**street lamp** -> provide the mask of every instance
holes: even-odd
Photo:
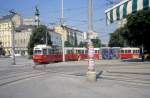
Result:
[[[10,18],[11,23],[12,27],[11,30],[12,34],[11,34],[12,48],[12,57],[13,61],[12,64],[15,65],[16,65],[15,56],[15,40],[14,42],[15,37],[14,32],[15,32],[14,28],[15,28],[14,24],[15,25],[11,17]],[[17,13],[15,12],[11,10],[10,9],[9,13],[15,15]]]

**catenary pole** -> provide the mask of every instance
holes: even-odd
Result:
[[[62,41],[62,57],[64,63],[65,60],[65,55],[64,51],[65,53],[64,46],[64,0],[61,0],[61,23],[62,33],[62,37],[61,35],[62,39],[61,37]]]
[[[87,80],[90,81],[96,81],[96,75],[95,68],[94,53],[94,49],[93,45],[91,41],[90,35],[91,35],[92,32],[93,34],[93,0],[88,0],[88,34],[87,38],[88,42],[87,49],[88,47],[88,65]]]

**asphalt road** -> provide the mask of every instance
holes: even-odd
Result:
[[[102,72],[103,73],[98,76],[97,82],[90,82],[86,80],[86,74],[88,65],[87,61],[78,61],[64,62],[47,64],[45,69],[43,65],[38,65],[35,70],[31,67],[34,65],[33,62],[25,57],[17,57],[16,60],[16,65],[11,65],[11,58],[0,58],[0,98],[86,98],[101,98],[99,97],[106,98],[134,98],[132,97],[139,98],[150,98],[150,62],[120,62],[120,60],[105,60],[95,61],[96,69],[97,74],[102,71]]]

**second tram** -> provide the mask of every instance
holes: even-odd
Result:
[[[135,48],[127,47],[125,48],[121,48],[120,51],[120,58],[123,59],[129,59],[140,58],[141,57],[140,54],[140,48]]]

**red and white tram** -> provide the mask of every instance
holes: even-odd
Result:
[[[76,52],[75,48],[71,47],[65,47],[65,60],[68,61],[73,61],[78,60],[79,55],[77,54],[76,54],[75,50]]]
[[[33,61],[36,63],[46,63],[55,62],[62,61],[62,53],[59,48],[53,48],[49,46],[43,45],[36,45],[38,46],[34,47],[33,54]]]
[[[66,60],[79,60],[88,59],[88,52],[87,48],[72,47],[65,47],[65,54]],[[94,48],[94,59],[98,59],[97,60],[101,59],[101,57],[100,48]]]
[[[49,46],[43,45],[36,45],[38,46],[34,47],[33,54],[33,61],[36,63],[44,63],[57,62],[61,62],[62,60],[62,49],[57,47],[53,47],[53,48]],[[87,48],[71,47],[65,47],[65,60],[68,61],[72,61],[88,59],[88,52]],[[115,52],[115,56],[116,54],[118,58],[123,59],[127,59],[138,58],[142,57],[140,55],[140,48],[136,48],[126,47],[124,48],[117,48],[118,51],[117,54]],[[100,52],[100,48],[94,48],[94,55],[93,59],[97,59],[98,60],[102,59],[102,53],[103,55],[102,47]],[[108,53],[110,58],[112,56],[114,51],[112,51]],[[120,49],[120,53],[119,51]]]
[[[54,48],[53,46],[53,48],[49,46],[43,45],[36,45],[38,46],[34,47],[33,52],[33,61],[36,63],[47,63],[54,62],[58,62],[62,61],[62,52],[61,48],[56,47]],[[72,61],[79,60],[88,59],[88,52],[86,48],[70,47],[65,47],[65,60],[68,61]],[[101,57],[100,48],[94,48],[95,53],[94,54],[94,59],[101,59]]]
[[[120,58],[123,59],[127,59],[138,58],[142,57],[140,55],[140,48],[133,48],[129,47],[127,48],[121,48],[120,51]]]

